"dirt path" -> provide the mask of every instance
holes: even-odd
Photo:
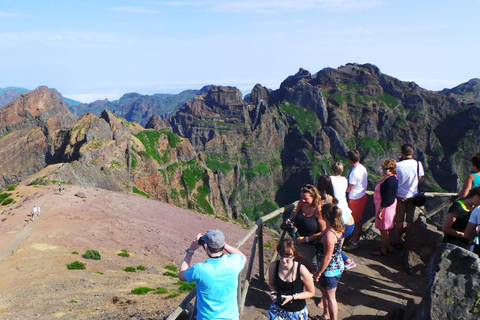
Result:
[[[0,215],[0,295],[0,319],[131,319],[163,319],[178,306],[185,294],[168,298],[178,292],[177,278],[167,276],[167,266],[179,266],[184,256],[184,250],[196,234],[212,228],[219,228],[226,234],[228,243],[233,244],[245,235],[247,230],[238,225],[136,195],[112,192],[106,190],[76,186],[68,186],[61,196],[55,186],[47,187],[19,187],[15,190],[17,203],[9,206]],[[409,299],[419,300],[423,283],[421,279],[406,275],[402,269],[400,253],[383,257],[372,257],[368,251],[375,245],[367,242],[363,248],[350,254],[357,263],[357,267],[344,273],[337,291],[341,319],[380,319],[392,309],[406,305]],[[242,320],[265,319],[270,302],[265,284],[254,280],[247,296],[247,302]],[[133,295],[130,290],[141,286],[166,289],[168,294]],[[103,258],[99,261],[82,259],[81,254],[89,249],[99,250]],[[41,206],[43,214],[32,222],[27,221],[33,205]],[[307,301],[311,315],[318,315],[322,311],[315,306],[320,296],[319,290],[315,299]],[[86,262],[86,270],[68,270],[66,265],[76,260]],[[145,266],[146,270],[133,273],[125,272],[125,267]],[[205,261],[206,255],[201,252],[194,257],[194,262]],[[252,245],[250,240],[242,248],[248,257]],[[128,259],[117,255],[124,248],[131,254]],[[85,193],[85,199],[74,196],[79,192]]]

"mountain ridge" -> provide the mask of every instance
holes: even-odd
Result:
[[[305,183],[314,183],[320,174],[329,174],[332,161],[342,161],[346,165],[345,174],[350,170],[345,153],[350,149],[359,149],[370,176],[369,183],[371,189],[381,177],[380,162],[385,158],[397,158],[402,144],[411,143],[415,147],[416,157],[424,163],[427,178],[421,188],[425,191],[456,191],[469,171],[469,157],[478,151],[472,149],[479,141],[475,123],[480,115],[478,102],[466,102],[451,92],[443,93],[423,89],[413,82],[405,82],[384,74],[376,66],[369,64],[347,64],[338,68],[325,68],[313,74],[301,68],[297,73],[286,78],[276,91],[258,84],[244,98],[236,87],[214,86],[187,101],[165,120],[160,115],[151,115],[146,128],[104,109],[100,115],[88,113],[77,119],[76,124],[62,127],[44,126],[42,130],[47,133],[46,161],[27,172],[31,174],[49,165],[63,163],[55,174],[39,175],[29,183],[47,183],[54,180],[122,190],[136,191],[163,201],[232,219],[250,220],[297,199],[299,187]],[[125,106],[141,96],[137,94],[128,94],[123,101]],[[18,181],[19,174],[6,179],[3,171],[4,185]],[[0,128],[7,138],[15,131],[12,127]],[[149,108],[148,104],[142,104],[145,110]],[[49,119],[56,123],[60,119]]]

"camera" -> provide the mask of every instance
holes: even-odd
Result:
[[[202,238],[198,239],[198,244],[202,246],[206,243],[205,242],[203,238],[201,237]]]
[[[293,230],[295,226],[293,222],[289,220],[290,221],[285,222],[281,225],[281,229],[286,230],[284,231],[289,231]]]
[[[275,300],[276,303],[281,306],[284,303],[285,299],[286,298],[283,298],[281,293],[279,292],[277,292],[277,296]]]

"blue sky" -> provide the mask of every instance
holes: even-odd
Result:
[[[108,0],[97,1],[83,0],[2,0],[0,7],[0,87],[16,86],[33,89],[41,85],[55,88],[65,96],[84,102],[107,98],[114,101],[130,91],[143,94],[166,93],[178,93],[186,89],[198,89],[207,84],[236,86],[246,95],[257,82],[271,89],[277,89],[282,81],[302,68],[314,73],[326,67],[336,68],[347,63],[373,63],[384,73],[405,81],[414,81],[422,87],[432,90],[450,88],[474,78],[480,78],[479,54],[480,50],[480,0],[449,1],[445,0],[402,1],[384,0],[264,0],[250,1],[206,0],[202,1]]]

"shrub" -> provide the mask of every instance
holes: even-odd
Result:
[[[84,258],[87,259],[100,260],[101,258],[99,251],[95,250],[87,250],[83,255]]]
[[[123,270],[126,272],[136,272],[136,269],[133,267],[127,267]]]
[[[169,299],[170,298],[174,298],[180,295],[180,293],[178,292],[174,292],[170,294],[165,298]]]
[[[130,255],[127,251],[126,249],[122,249],[120,253],[118,253],[118,256],[127,257],[131,256]]]
[[[151,291],[154,291],[155,289],[147,287],[137,287],[139,288],[132,289],[131,292],[133,294],[142,294],[142,295],[146,294]]]
[[[100,271],[97,271],[97,274],[104,275],[104,273]]]
[[[171,264],[164,267],[164,268],[171,271],[175,272],[179,271],[178,270],[177,266]]]
[[[9,198],[5,199],[2,203],[2,205],[7,205],[15,202],[13,198]]]
[[[179,290],[181,292],[185,292],[190,291],[196,287],[196,282],[189,283],[184,281],[179,280],[177,283],[177,284],[179,287],[178,291]]]
[[[78,301],[73,299],[68,302],[72,303],[78,303]]]
[[[0,202],[2,202],[13,194],[9,193],[1,193],[0,196]]]
[[[14,191],[16,189],[17,185],[11,185],[9,186],[8,186],[6,190],[9,191]]]
[[[178,277],[178,274],[168,271],[162,274],[166,275],[164,276],[177,277]]]
[[[157,294],[164,294],[168,292],[168,290],[167,289],[162,287],[158,287],[154,293]]]
[[[137,270],[146,270],[145,266],[141,265],[139,265],[138,267],[137,265]]]
[[[77,251],[73,251],[72,254],[79,254]]]
[[[81,262],[77,260],[78,261],[75,261],[67,265],[68,269],[79,270],[84,269],[86,268],[84,263]]]

